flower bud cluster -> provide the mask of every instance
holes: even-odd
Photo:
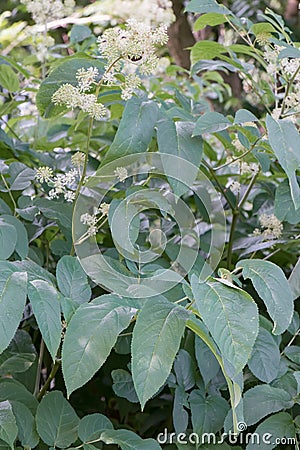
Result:
[[[64,105],[71,109],[78,108],[87,113],[96,120],[100,120],[107,115],[107,110],[102,103],[98,103],[97,98],[94,94],[90,94],[86,93],[98,82],[96,80],[99,74],[98,69],[90,66],[88,69],[81,68],[76,73],[76,77],[78,84],[76,87],[69,83],[64,84],[53,94],[51,99],[54,104],[60,106]]]
[[[159,59],[155,53],[158,47],[166,44],[168,40],[166,25],[161,25],[155,29],[145,23],[139,22],[135,19],[128,20],[125,28],[116,27],[106,30],[98,40],[99,49],[103,57],[107,60],[106,73],[103,80],[108,84],[119,84],[122,91],[122,98],[126,100],[132,96],[133,92],[141,83],[141,78],[136,74],[137,70],[142,75],[149,75],[157,70],[159,63]],[[125,76],[125,81],[120,83],[115,75],[121,71]]]
[[[263,231],[257,228],[254,230],[253,234],[257,236],[261,235],[264,239],[268,240],[273,239],[277,239],[282,235],[283,225],[279,219],[273,214],[267,215],[268,214],[263,214],[259,217],[259,221]]]
[[[38,24],[45,24],[49,21],[65,17],[71,14],[75,6],[75,1],[73,0],[20,0],[25,5],[28,12],[31,13],[33,20]]]
[[[99,228],[99,220],[108,215],[110,205],[104,202],[99,206],[101,207],[97,208],[94,208],[93,214],[86,213],[82,214],[80,218],[80,222],[88,226],[88,229],[86,233],[81,239],[83,241],[85,237],[95,236]]]

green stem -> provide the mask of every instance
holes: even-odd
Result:
[[[284,98],[283,98],[280,114],[281,117],[284,113],[285,107],[285,102],[289,94],[291,87],[292,86],[294,81],[300,70],[300,63],[297,69],[294,73],[290,80],[288,81],[287,86],[285,92]]]
[[[218,362],[220,366],[226,381],[228,388],[230,396],[230,400],[232,409],[233,427],[233,431],[235,434],[239,434],[237,418],[235,408],[235,396],[234,389],[232,381],[228,376],[225,369],[223,361],[220,355],[216,352],[214,344],[211,340],[195,322],[189,319],[186,324],[187,328],[191,330],[207,345],[214,355]]]
[[[232,252],[233,248],[234,236],[236,226],[239,215],[239,210],[235,209],[233,212],[232,222],[231,223],[229,239],[227,253],[227,269],[230,269],[232,260]]]
[[[60,359],[56,359],[51,371],[44,385],[37,395],[37,400],[40,401],[46,393],[49,387],[52,380],[54,379],[57,372],[60,367],[61,363],[61,361]]]
[[[39,355],[38,364],[37,368],[35,385],[34,392],[34,396],[37,396],[39,392],[40,386],[40,382],[42,365],[44,353],[44,347],[45,349],[44,341],[45,340],[41,339]]]
[[[221,184],[218,179],[215,173],[213,168],[204,160],[202,162],[204,166],[208,169],[213,179],[217,185],[219,189],[229,205],[232,210],[236,209],[235,208],[235,205],[234,205]]]

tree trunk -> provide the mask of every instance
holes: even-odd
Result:
[[[194,37],[187,19],[187,15],[183,13],[184,6],[181,0],[172,0],[173,8],[174,13],[176,17],[176,21],[170,25],[168,32],[169,36],[169,40],[168,45],[169,51],[174,60],[177,65],[182,67],[186,69],[190,69],[190,51],[186,48],[193,46],[195,42],[195,38]]]

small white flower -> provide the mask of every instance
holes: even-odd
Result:
[[[117,177],[120,182],[124,182],[128,176],[128,172],[126,168],[122,167],[117,167],[114,171],[115,176]]]
[[[93,236],[97,234],[98,228],[96,226],[92,225],[88,228],[87,232],[88,236]]]
[[[99,72],[97,68],[93,67],[89,67],[88,69],[82,68],[78,70],[76,74],[76,78],[78,81],[78,87],[81,92],[85,92],[90,90],[92,86],[92,85],[96,83],[96,79],[99,75]]]
[[[85,153],[81,152],[76,152],[73,156],[72,154],[71,160],[72,164],[76,167],[79,168],[84,165],[85,159]]]
[[[229,187],[231,191],[235,194],[238,194],[240,192],[241,186],[239,182],[237,181],[233,181]]]
[[[103,202],[103,204],[102,202],[99,208],[99,212],[104,216],[108,215],[109,210],[110,206],[108,203]]]
[[[90,213],[84,213],[86,214],[82,214],[80,218],[80,222],[81,222],[85,225],[91,226],[96,224],[97,220],[96,216],[94,215],[88,214]]]
[[[64,195],[65,200],[68,202],[73,202],[75,199],[75,192],[71,191],[66,191]]]
[[[46,182],[46,183],[50,181],[53,176],[53,172],[52,168],[45,166],[41,167],[39,167],[36,171],[35,178],[41,183]]]

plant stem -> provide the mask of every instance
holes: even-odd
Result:
[[[214,355],[218,362],[220,366],[228,386],[229,391],[232,410],[233,427],[233,431],[235,434],[239,434],[237,418],[235,408],[235,396],[234,389],[232,381],[228,376],[225,369],[221,356],[216,352],[214,344],[211,340],[194,321],[188,320],[186,324],[187,328],[191,330],[207,345]]]
[[[36,378],[34,392],[34,396],[37,396],[39,392],[40,386],[40,382],[42,365],[44,353],[44,349],[45,347],[43,338],[42,340],[41,338],[39,356],[37,370],[36,374]]]
[[[17,206],[14,198],[11,192],[11,190],[6,181],[5,178],[1,172],[1,177],[4,184],[8,192],[8,194],[13,204],[14,208],[14,216],[17,216],[16,210]]]
[[[212,177],[216,183],[222,194],[226,200],[232,210],[236,209],[235,208],[235,205],[234,205],[221,184],[218,179],[215,173],[213,168],[204,160],[202,162],[204,166],[208,169]]]
[[[44,385],[41,389],[37,395],[37,400],[40,401],[46,393],[49,387],[52,380],[54,379],[57,372],[61,364],[61,360],[60,359],[56,359],[51,371]]]

